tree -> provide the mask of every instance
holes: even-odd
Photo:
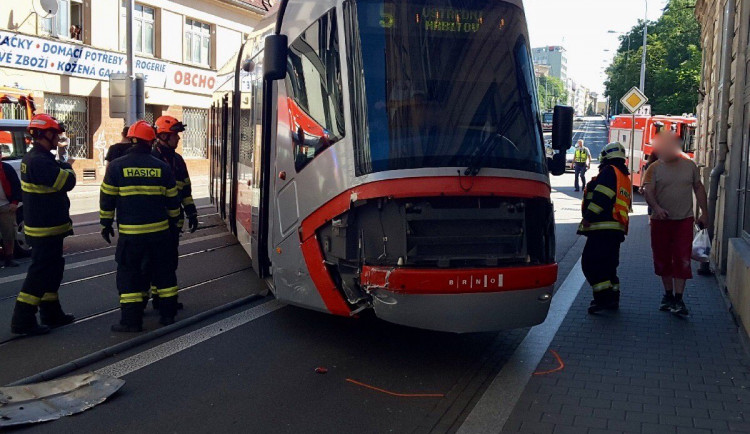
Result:
[[[541,106],[543,110],[552,110],[556,104],[566,104],[568,99],[568,92],[562,80],[555,77],[547,76],[540,76],[538,79],[538,95]]]
[[[700,83],[701,57],[700,36],[700,26],[694,14],[695,0],[670,0],[663,14],[657,22],[649,22],[646,79],[646,92],[654,113],[664,114],[694,113],[698,100],[698,90]],[[605,95],[617,102],[631,87],[639,85],[642,51],[643,21],[629,32],[631,45],[628,51],[628,35],[622,36],[620,46],[613,62],[608,68]]]

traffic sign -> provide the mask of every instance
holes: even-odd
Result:
[[[627,108],[630,112],[630,113],[634,113],[645,104],[648,102],[648,98],[642,93],[638,87],[634,87],[624,95],[620,101],[626,109]]]

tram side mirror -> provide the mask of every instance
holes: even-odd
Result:
[[[552,135],[552,148],[564,154],[572,145],[573,135],[574,113],[573,107],[567,106],[556,106],[554,109]]]
[[[554,176],[560,176],[565,174],[566,168],[566,153],[561,151],[553,155],[553,157],[547,159],[549,172]]]
[[[288,39],[286,35],[275,35],[268,35],[265,40],[264,57],[264,79],[269,80],[280,80],[285,78],[287,73]]]

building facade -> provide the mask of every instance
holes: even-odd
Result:
[[[702,26],[703,64],[700,92],[701,98],[697,111],[699,122],[696,159],[709,190],[709,205],[713,228],[712,267],[726,290],[735,313],[746,330],[750,333],[750,76],[747,71],[750,66],[750,0],[697,0],[696,14]]]
[[[546,65],[550,67],[550,75],[561,80],[565,83],[568,79],[567,62],[567,57],[565,48],[561,46],[549,46],[545,47],[533,48],[532,51],[533,64]]]
[[[110,145],[119,141],[124,120],[109,116],[109,74],[126,71],[126,2],[121,0],[58,0],[59,10],[55,16],[44,17],[35,12],[33,0],[0,1],[0,86],[16,88],[34,96],[37,111],[52,114],[68,124],[69,152],[76,172],[85,179],[100,179],[103,174],[105,152]],[[151,121],[165,113],[182,119],[189,128],[184,134],[180,150],[194,171],[204,174],[207,168],[208,114],[216,81],[216,70],[235,54],[244,38],[251,33],[265,11],[263,0],[198,0],[189,2],[174,0],[144,0],[135,2],[133,13],[133,46],[135,53],[135,72],[145,77],[145,119]]]

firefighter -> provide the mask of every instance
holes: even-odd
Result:
[[[114,233],[113,224],[116,212],[119,236],[116,252],[117,272],[116,283],[120,298],[121,318],[120,323],[112,326],[114,332],[141,332],[144,303],[148,298],[149,282],[153,283],[161,301],[159,308],[161,325],[172,324],[176,315],[178,290],[175,269],[169,266],[169,248],[165,248],[178,230],[177,222],[180,214],[179,198],[173,175],[169,166],[151,155],[153,143],[156,137],[154,127],[145,121],[138,121],[129,128],[128,138],[134,145],[126,155],[115,160],[108,165],[100,194],[100,219],[102,227],[101,235],[109,244]]]
[[[76,185],[76,176],[70,164],[56,160],[51,151],[57,149],[60,142],[60,135],[66,131],[65,125],[47,114],[37,114],[29,121],[28,132],[34,142],[32,148],[24,157],[21,164],[22,197],[24,214],[24,230],[26,238],[32,248],[31,261],[22,289],[17,298],[11,322],[11,331],[15,334],[35,335],[45,333],[54,328],[72,323],[75,316],[64,313],[59,302],[58,293],[64,270],[63,245],[64,238],[73,233],[69,212],[70,203],[67,195]],[[36,314],[38,308],[42,325],[37,323]]]
[[[173,116],[161,116],[155,121],[157,141],[152,154],[170,166],[174,175],[181,203],[180,215],[178,225],[181,233],[184,222],[184,218],[187,217],[190,233],[196,232],[198,225],[197,211],[193,200],[191,182],[187,168],[182,156],[175,151],[181,138],[178,133],[185,132],[186,126]],[[179,231],[171,241],[171,266],[176,270],[178,266]],[[158,294],[152,294],[153,299],[152,303],[154,308],[158,310],[159,302]],[[182,304],[178,304],[178,308],[182,308]]]
[[[593,291],[593,299],[588,309],[589,314],[604,310],[615,310],[619,309],[620,283],[617,273],[619,262],[620,246],[628,232],[629,222],[629,213],[632,203],[632,185],[626,165],[626,157],[625,148],[618,142],[605,145],[600,157],[599,174],[587,184],[584,190],[584,198],[582,208],[583,219],[579,227],[578,233],[587,237],[582,257],[582,270]]]

